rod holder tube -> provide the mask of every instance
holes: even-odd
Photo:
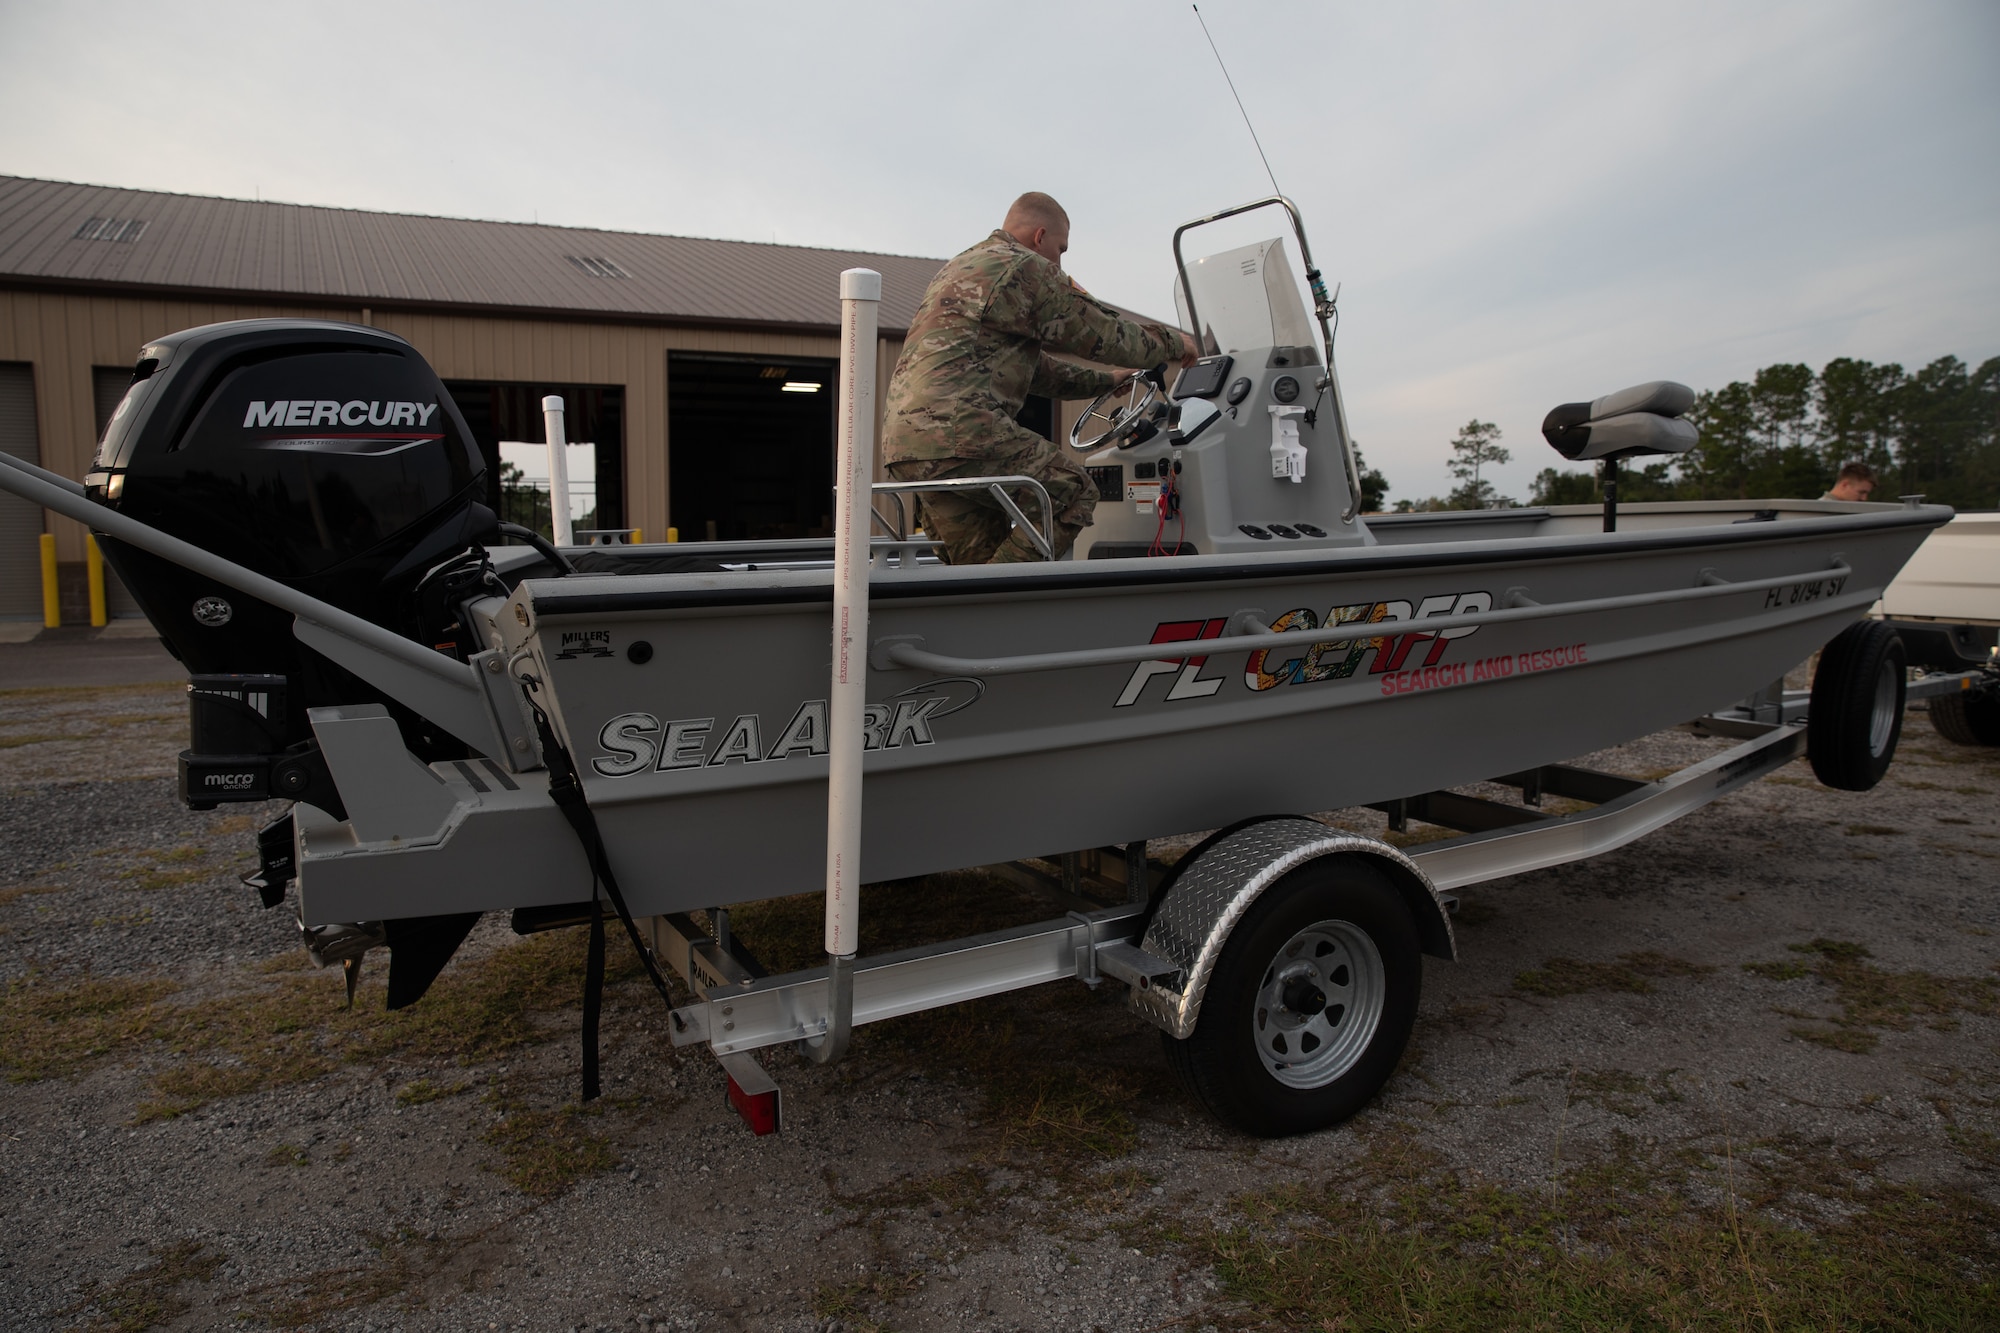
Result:
[[[553,541],[558,548],[575,545],[570,510],[570,495],[566,453],[567,443],[564,399],[559,395],[547,395],[542,400],[549,460]]]
[[[854,269],[843,272],[840,285],[842,315],[839,378],[831,675],[828,710],[830,764],[828,804],[824,943],[828,957],[827,1030],[810,1048],[816,1061],[829,1064],[843,1057],[851,1035],[853,1015],[852,966],[858,947],[865,703],[866,699],[871,520],[880,274],[872,270]]]
[[[851,960],[857,951],[861,865],[864,721],[867,679],[871,501],[873,481],[880,273],[852,268],[841,275],[841,342],[839,376],[831,678],[828,709],[830,762],[826,861],[825,946],[829,959],[829,1029],[814,1054],[824,1062],[839,1058],[852,1026]]]

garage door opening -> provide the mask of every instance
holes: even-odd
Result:
[[[619,529],[626,526],[623,484],[625,386],[509,382],[445,381],[445,386],[458,406],[484,458],[487,470],[487,504],[503,517],[552,534],[547,505],[545,462],[534,475],[522,476],[519,468],[506,467],[500,448],[501,441],[546,444],[546,433],[541,401],[548,394],[564,398],[566,438],[573,442],[590,442],[594,447],[594,494],[573,482],[573,525],[578,529]]]
[[[761,540],[831,536],[835,440],[836,361],[826,358],[753,358],[669,353],[670,520],[684,540]]]

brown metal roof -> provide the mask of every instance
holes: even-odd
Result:
[[[846,268],[869,267],[883,273],[882,328],[895,334],[906,328],[942,260],[756,243],[387,213],[163,193],[0,176],[0,283],[11,280],[136,291],[306,298],[362,304],[468,308],[662,322],[829,328],[838,326],[838,274]],[[625,276],[598,276],[604,260]]]

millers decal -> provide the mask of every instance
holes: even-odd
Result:
[[[597,743],[607,754],[592,760],[592,769],[606,777],[622,777],[646,771],[684,770],[742,764],[781,762],[796,756],[828,755],[828,701],[816,698],[799,704],[774,741],[766,747],[761,714],[739,715],[718,731],[714,717],[677,719],[665,722],[647,712],[628,712],[609,719],[600,730]],[[870,751],[935,744],[932,724],[977,703],[983,696],[985,683],[973,678],[940,678],[909,688],[887,702],[866,705],[863,719],[864,749]]]
[[[1313,642],[1290,656],[1292,650],[1260,649],[1249,654],[1243,674],[1244,686],[1253,692],[1353,677],[1372,652],[1368,674],[1401,677],[1439,666],[1453,642],[1478,632],[1476,624],[1431,633],[1415,630]],[[1268,627],[1273,633],[1401,622],[1487,611],[1493,606],[1493,595],[1483,589],[1425,597],[1414,609],[1409,601],[1391,600],[1332,607],[1323,618],[1310,608],[1295,608],[1277,617]],[[1155,659],[1138,664],[1115,703],[1118,708],[1135,705],[1155,676],[1171,675],[1176,678],[1163,697],[1171,701],[1210,697],[1222,688],[1226,675],[1202,676],[1206,656]],[[1222,637],[1227,617],[1158,624],[1150,642],[1158,643],[1196,642]],[[1429,644],[1420,662],[1410,660],[1419,644]]]
[[[599,658],[610,658],[614,656],[610,630],[562,631],[559,650],[556,655],[557,660],[567,660],[585,656]]]

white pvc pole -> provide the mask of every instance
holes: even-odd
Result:
[[[551,505],[554,544],[562,548],[575,545],[570,512],[570,497],[566,455],[565,405],[561,395],[549,395],[542,399],[549,456]]]
[[[825,946],[831,957],[852,959],[858,936],[867,635],[878,318],[882,276],[873,270],[856,268],[841,275],[842,330],[839,375],[832,674],[829,703],[830,770],[826,875]]]

